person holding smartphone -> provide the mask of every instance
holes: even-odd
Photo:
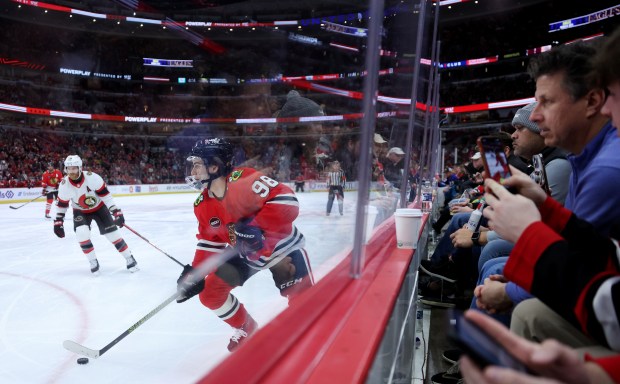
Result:
[[[552,328],[564,328],[559,334],[580,348],[591,337],[602,346],[620,352],[620,330],[618,286],[620,286],[620,263],[618,259],[618,241],[620,237],[620,215],[609,211],[606,220],[616,222],[607,228],[601,228],[600,224],[579,219],[579,214],[562,207],[527,178],[518,175],[505,182],[519,190],[520,195],[513,195],[493,181],[487,180],[488,201],[490,208],[484,212],[491,224],[505,238],[516,242],[516,246],[509,259],[504,272],[508,278],[526,288],[553,310],[536,314],[536,323],[541,325],[545,315],[554,323]],[[610,118],[615,140],[620,134],[618,127],[620,123],[620,74],[617,70],[620,66],[620,30],[616,30],[593,60],[591,75],[594,87],[606,88],[606,97],[598,101],[601,113]],[[527,327],[517,329],[524,334],[535,335],[538,340],[550,336],[544,332],[550,328],[534,327],[526,322]],[[607,156],[606,169],[620,166],[620,160]],[[567,329],[558,322],[563,321],[583,331],[581,335]],[[618,140],[612,148],[610,144],[607,153],[618,152]],[[608,198],[619,195],[617,189]],[[605,188],[602,184],[591,188]]]
[[[588,383],[606,384],[620,382],[620,355],[615,355],[603,358],[583,360],[573,349],[554,340],[550,340],[540,344],[529,341],[514,334],[499,322],[481,313],[474,311],[468,311],[464,314],[465,319],[484,332],[489,339],[501,349],[512,356],[526,367],[530,372],[522,372],[510,368],[491,365],[481,369],[467,353],[460,358],[460,372],[467,383],[485,384],[500,383],[516,383],[529,384],[541,383],[544,378],[556,382],[580,384]]]
[[[493,313],[509,312],[514,305],[532,296],[513,283],[505,280],[502,275],[503,268],[514,245],[512,242],[500,238],[486,244],[478,261],[479,277],[477,286],[474,292],[475,297],[472,303],[472,308],[480,308]],[[563,204],[568,191],[569,179],[571,172],[571,167],[566,157],[567,153],[559,148],[545,146],[544,140],[540,135],[540,129],[535,122],[530,121],[531,113],[538,103],[534,102],[527,105],[517,111],[512,122],[515,131],[512,135],[515,154],[529,160],[533,159],[537,155],[541,155],[543,165],[551,190],[554,199]],[[461,238],[468,237],[468,233],[459,233],[456,241],[458,245],[466,242]],[[505,317],[506,325],[509,321]],[[533,179],[533,173],[529,176]]]
[[[569,151],[574,155],[568,156],[573,170],[565,207],[577,216],[591,224],[596,232],[604,237],[613,234],[620,216],[620,139],[614,125],[618,124],[613,111],[617,111],[617,97],[613,93],[613,86],[619,82],[620,54],[618,50],[618,31],[601,48],[589,42],[580,42],[555,47],[531,60],[529,72],[536,81],[537,106],[532,112],[531,120],[538,124],[546,145],[553,145]],[[554,262],[543,266],[529,257],[538,258],[546,246],[540,242],[542,232],[535,231],[538,246],[533,254],[520,246],[527,243],[528,236],[510,238],[519,240],[509,259],[504,272],[506,277],[530,291],[537,299],[525,300],[514,308],[511,320],[511,329],[518,334],[533,340],[557,339],[573,347],[585,348],[593,352],[609,352],[608,340],[620,340],[620,335],[609,337],[601,332],[591,332],[590,327],[602,327],[601,323],[619,322],[605,315],[599,319],[592,308],[597,286],[587,286],[594,291],[586,293],[584,286],[566,271],[589,273],[608,264],[593,264],[596,253],[595,248],[606,243],[599,240],[587,240],[582,228],[570,235],[565,234],[556,224],[553,228],[566,241],[570,241],[566,254],[550,259]],[[517,260],[529,263],[528,277],[536,281],[520,281],[513,267]],[[526,217],[521,207],[513,211],[511,220]],[[568,265],[566,257],[578,249],[582,250],[580,257],[572,258]],[[516,188],[517,180],[513,177],[507,183]],[[525,195],[525,188],[518,187],[520,195]],[[546,205],[540,207],[541,212],[548,212]],[[497,211],[492,205],[487,214]],[[599,273],[609,273],[604,268]],[[620,346],[611,348],[620,351]],[[601,292],[601,298],[608,297]]]

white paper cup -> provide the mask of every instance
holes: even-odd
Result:
[[[401,208],[396,210],[394,215],[395,217],[396,235],[397,247],[403,249],[416,249],[419,235],[422,213],[420,209]]]

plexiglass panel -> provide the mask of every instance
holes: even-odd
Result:
[[[32,268],[18,262],[27,256],[43,277],[39,280],[75,297],[79,304],[53,302],[44,289],[31,291],[52,320],[32,316],[18,305],[5,316],[7,327],[14,330],[28,318],[27,325],[40,330],[45,346],[10,333],[9,342],[18,348],[33,344],[39,352],[52,354],[57,365],[69,357],[59,344],[69,338],[90,347],[103,346],[174,292],[183,265],[218,257],[226,243],[234,247],[240,235],[233,229],[243,221],[264,237],[263,247],[228,262],[233,272],[220,271],[218,281],[207,281],[208,288],[219,287],[226,293],[209,291],[148,321],[158,341],[136,337],[107,352],[120,361],[146,353],[162,356],[147,369],[186,382],[196,380],[226,356],[230,338],[250,315],[261,326],[268,323],[294,299],[295,292],[310,288],[371,237],[373,229],[392,216],[396,208],[419,202],[421,180],[433,177],[437,140],[431,127],[436,126],[436,75],[433,68],[435,7],[430,1],[311,1],[283,3],[276,1],[140,1],[58,1],[54,2],[13,1],[2,4],[0,39],[0,182],[2,199],[24,208],[9,210],[3,203],[3,242],[16,245],[0,272],[14,279],[32,278]],[[75,212],[70,207],[64,222],[65,238],[53,237],[53,221],[58,211],[54,205],[48,212],[41,194],[42,175],[49,166],[64,172],[64,159],[69,155],[81,156],[84,171],[101,175],[130,228],[114,232],[125,240],[142,271],[129,275],[115,247],[92,224],[90,234],[74,233]],[[188,157],[197,141],[222,137],[230,143],[234,168],[252,168],[263,174],[237,196],[234,208],[195,214],[206,197],[186,184]],[[91,238],[101,266],[100,276],[93,278],[84,245]],[[57,367],[41,362],[46,367],[23,375],[24,381],[43,381]],[[127,381],[151,381],[132,366],[118,367]],[[256,199],[262,202],[242,215],[230,212]],[[25,364],[14,353],[7,364],[23,373]],[[0,295],[8,303],[19,284],[12,282]],[[190,369],[180,369],[173,356],[186,356]],[[87,321],[74,315],[64,329],[65,315],[72,312],[86,313]],[[25,224],[41,237],[35,250],[31,248],[33,232],[23,230]],[[208,231],[220,225],[228,227],[227,238]],[[229,191],[241,173],[226,174]],[[187,351],[203,350],[207,344],[210,352],[192,358]],[[69,369],[61,381],[72,382],[78,375]],[[368,72],[367,66],[375,60],[378,69]],[[49,250],[53,249],[58,258],[51,264]],[[380,18],[373,20],[371,10],[379,9]],[[368,33],[378,31],[374,42]]]

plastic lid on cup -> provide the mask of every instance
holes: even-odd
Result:
[[[406,208],[400,208],[395,210],[395,216],[406,217],[420,217],[423,215],[421,210],[420,209]]]

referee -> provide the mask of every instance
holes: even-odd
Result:
[[[346,178],[343,170],[342,170],[338,161],[331,162],[330,170],[327,175],[327,185],[329,189],[326,215],[330,216],[335,196],[337,196],[340,216],[344,215],[343,214],[343,200],[344,196],[343,189],[346,182]]]

